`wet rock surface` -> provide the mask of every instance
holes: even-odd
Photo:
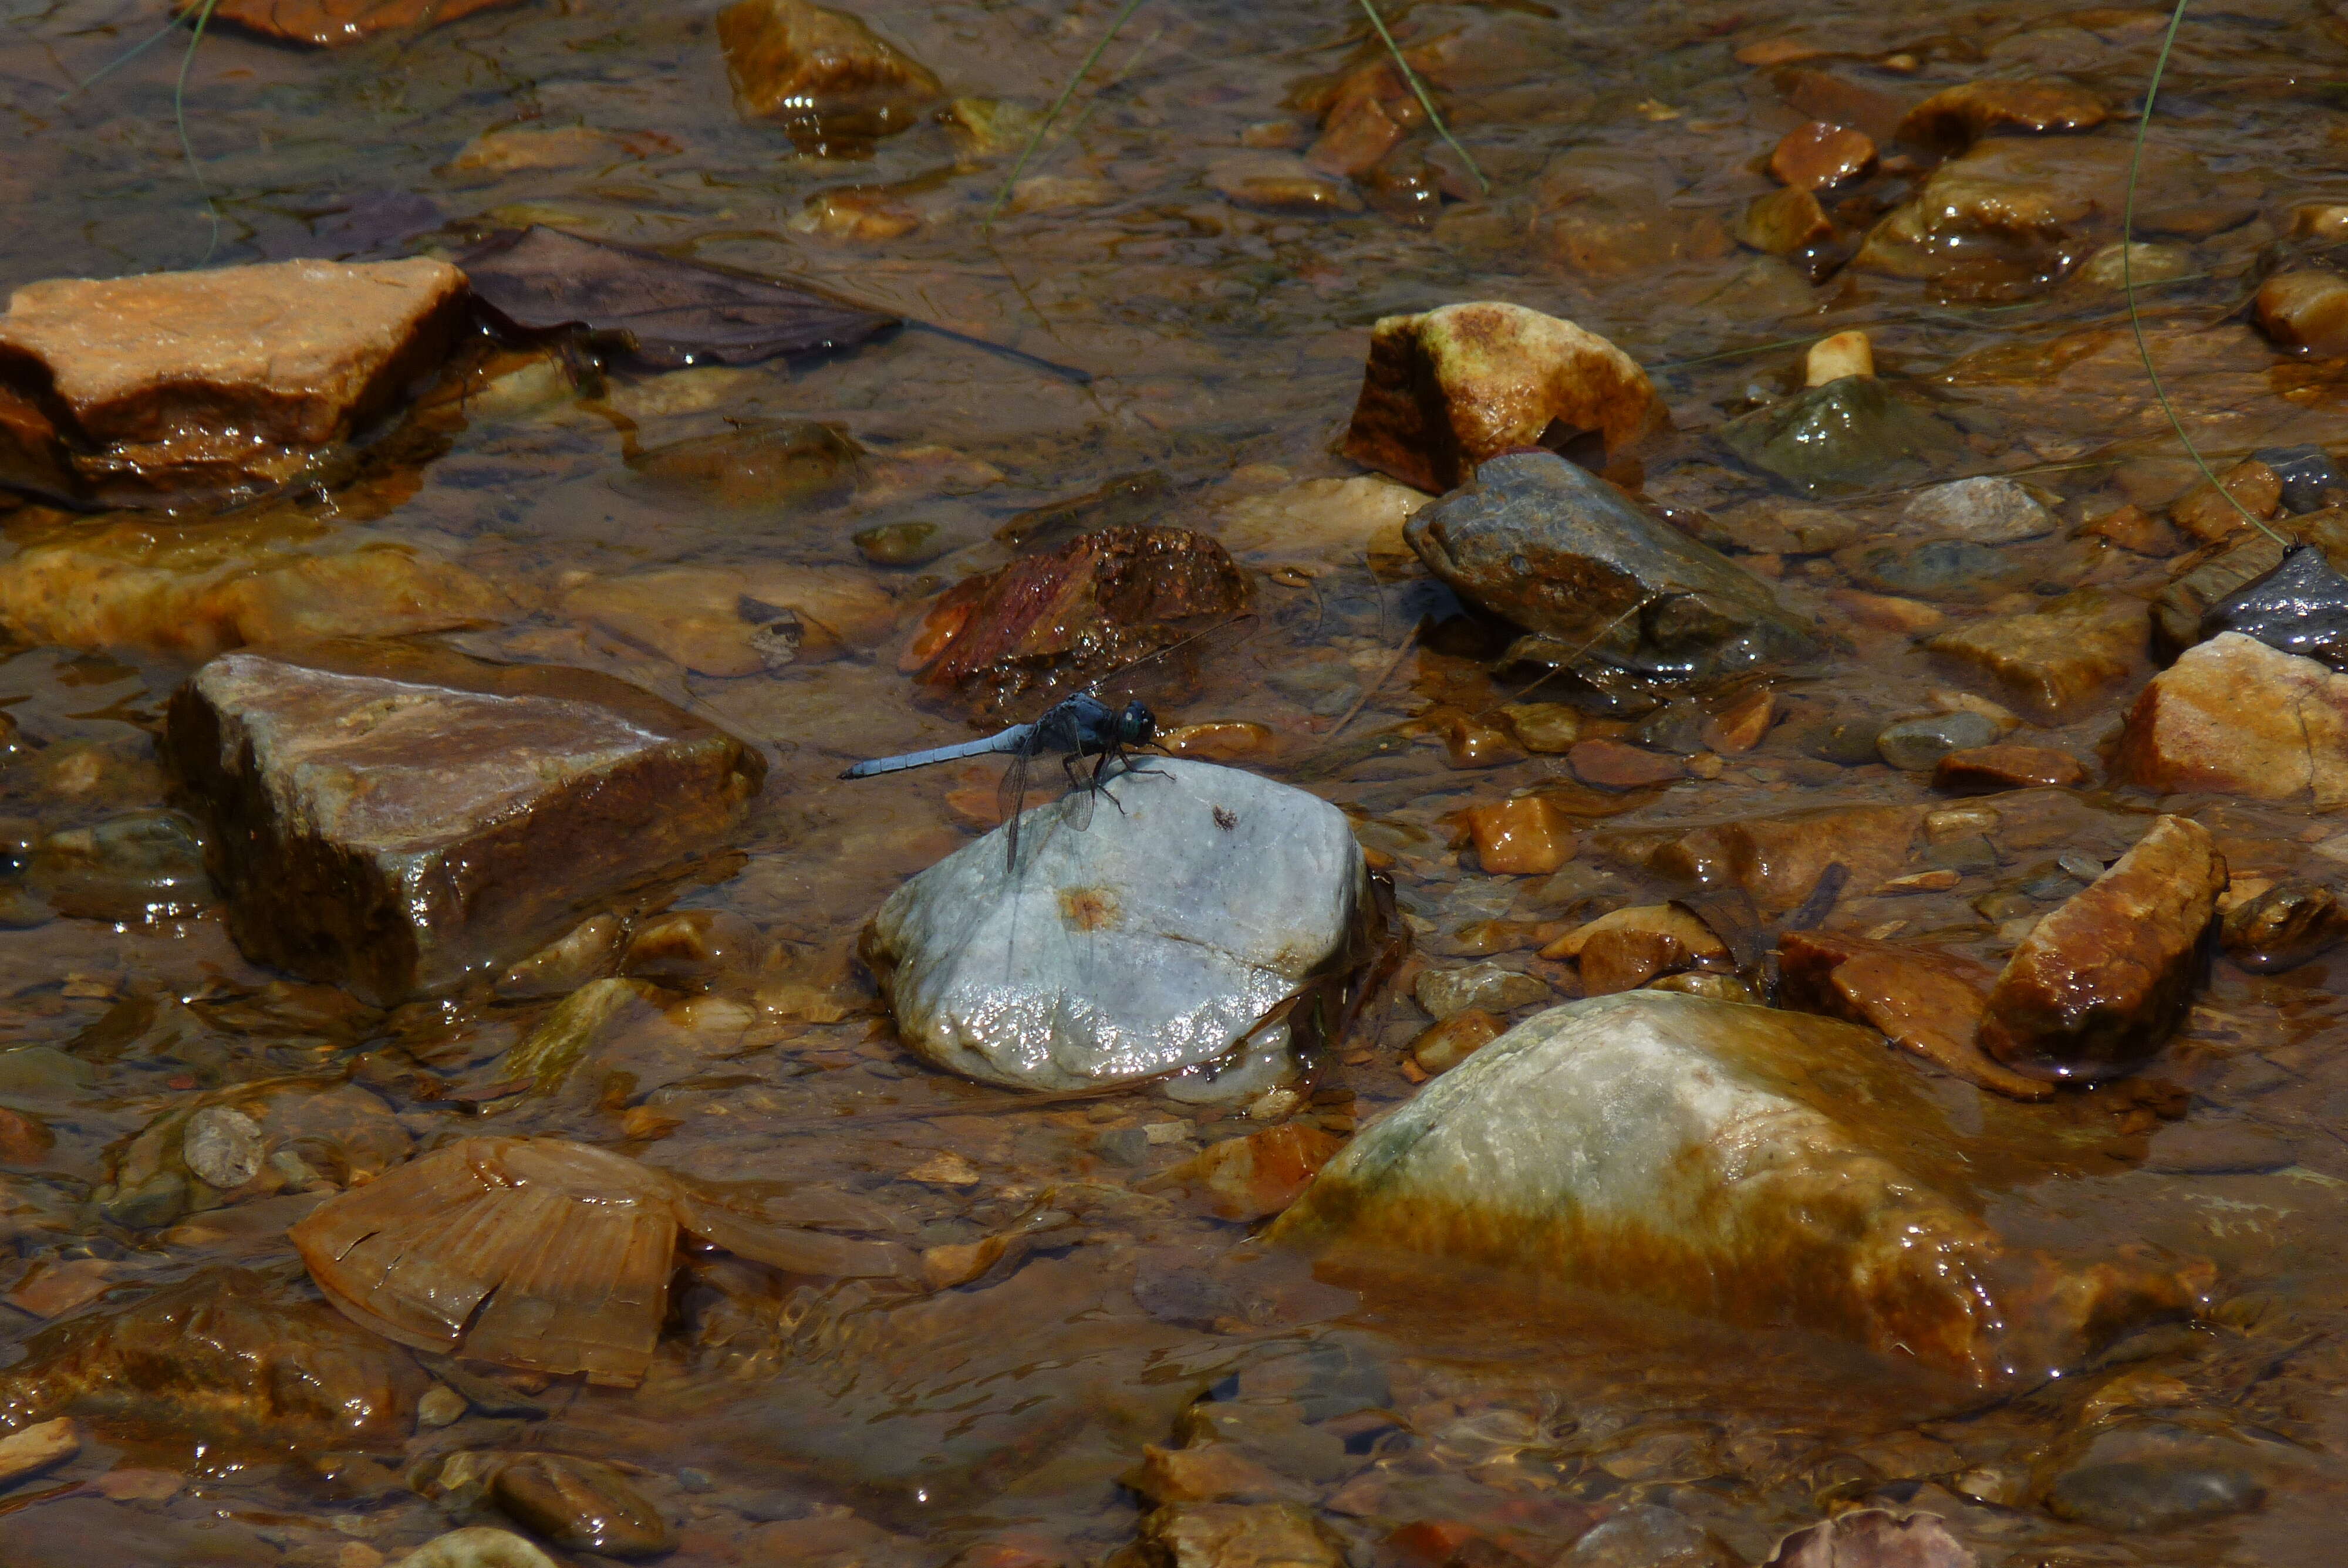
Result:
[[[180,778],[211,815],[238,940],[255,956],[387,1001],[447,985],[525,955],[578,918],[580,904],[722,845],[759,786],[763,763],[731,737],[616,681],[579,672],[497,668],[388,647],[347,645],[294,662],[237,653],[211,663],[173,700],[170,746]]]
[[[2147,685],[2129,709],[2114,764],[2116,774],[2155,793],[2206,792],[2275,801],[2307,800],[2320,809],[2348,800],[2348,680],[2314,661],[2281,652],[2230,631],[2190,649]]]
[[[937,77],[924,66],[880,36],[855,15],[796,0],[741,0],[722,12],[716,24],[737,106],[746,118],[774,121],[798,142],[815,149],[895,134],[910,127],[919,114],[944,96]]]
[[[1551,1009],[1485,1048],[1346,1149],[1272,1231],[1276,1239],[1334,1251],[1393,1248],[1460,1256],[1746,1322],[1792,1319],[1985,1384],[2080,1357],[2104,1303],[2125,1314],[2189,1298],[2188,1273],[2116,1275],[2010,1250],[1973,1212],[1949,1122],[1883,1058],[1871,1034],[1843,1024],[1685,996],[1635,992]],[[1826,1080],[1849,1077],[1870,1085],[1864,1106],[1823,1088]],[[1819,1204],[1838,1214],[1831,1232],[1806,1219]]]
[[[0,323],[0,373],[21,412],[5,428],[14,446],[0,467],[73,497],[127,502],[167,500],[182,493],[219,498],[273,488],[301,476],[328,447],[389,407],[447,354],[466,292],[463,275],[447,263],[422,259],[355,265],[304,261],[101,281],[56,280],[15,289]]]
[[[1229,1097],[1214,1071],[1268,1012],[1342,953],[1366,899],[1362,858],[1339,813],[1303,793],[1233,770],[1177,759],[1151,762],[1107,782],[1117,804],[1101,804],[1078,831],[1063,802],[1035,808],[1022,823],[1016,864],[1008,863],[1000,832],[970,845],[910,881],[882,906],[865,945],[908,1046],[938,1066],[987,1081],[1050,1091],[1086,1088],[1171,1073],[1189,1073],[1195,1094]],[[1282,1070],[1286,1030],[1276,1028],[1230,1061],[1241,1083]]]
[[[1731,671],[1807,652],[1814,647],[1807,629],[1778,605],[1766,585],[1637,507],[1597,477],[1557,456],[1529,455],[1498,457],[1480,467],[1470,484],[1413,516],[1405,530],[1411,544],[1434,572],[1468,597],[1558,649],[1557,663],[1585,656],[1641,674],[1667,678]]]

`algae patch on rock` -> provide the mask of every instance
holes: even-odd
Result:
[[[1325,1250],[1338,1266],[1399,1252],[1442,1257],[1736,1323],[1825,1333],[1983,1387],[2043,1377],[2092,1352],[2100,1337],[2148,1316],[2189,1312],[2208,1271],[2180,1260],[2073,1261],[2009,1245],[1983,1218],[1983,1167],[2009,1165],[2045,1137],[2024,1108],[1981,1101],[1982,1130],[1963,1132],[1948,1106],[1866,1030],[1835,1021],[1684,995],[1643,990],[1584,1000],[1538,1014],[1467,1060],[1354,1142],[1275,1226],[1274,1238]]]

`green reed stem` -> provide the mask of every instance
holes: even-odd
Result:
[[[1146,0],[1128,0],[1077,68],[1028,139],[982,222],[982,228],[990,227],[1007,202],[1017,181],[1077,88],[1113,40]]]

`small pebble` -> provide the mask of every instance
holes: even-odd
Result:
[[[430,1429],[445,1428],[462,1419],[470,1407],[465,1397],[444,1384],[435,1383],[417,1401],[417,1419],[419,1427]]]
[[[2076,851],[2070,851],[2057,856],[2057,865],[2070,875],[2083,881],[2091,883],[2101,877],[2105,869],[2104,864],[2096,858]]]
[[[1999,737],[1996,723],[1982,715],[1966,711],[1900,721],[1882,729],[1876,737],[1876,749],[1881,759],[1891,766],[1910,772],[1929,770],[1951,752],[1988,745]]]

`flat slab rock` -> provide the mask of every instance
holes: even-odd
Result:
[[[467,282],[454,266],[427,258],[354,264],[303,261],[103,280],[50,280],[16,288],[0,322],[0,477],[82,498],[125,504],[188,490],[230,493],[283,482],[300,473],[318,452],[386,409],[445,356],[462,313]]]
[[[1099,802],[1086,830],[1074,830],[1058,802],[1023,815],[1016,867],[1008,867],[1002,829],[963,848],[901,886],[878,911],[864,945],[908,1045],[936,1066],[988,1082],[1061,1091],[1140,1080],[1221,1061],[1261,1018],[1344,948],[1366,890],[1366,866],[1343,814],[1314,796],[1239,770],[1179,759],[1155,759],[1108,784],[1117,803]],[[1169,1089],[1179,1096],[1219,1097],[1241,1091],[1284,1061],[1284,1030],[1275,1025],[1247,1064],[1213,1078],[1200,1072]]]
[[[1642,990],[1587,999],[1539,1013],[1480,1050],[1354,1139],[1274,1226],[1272,1237],[1371,1266],[1395,1251],[1452,1259],[1752,1326],[1787,1326],[1842,1337],[1982,1387],[2038,1378],[2092,1352],[2097,1339],[2149,1313],[2186,1310],[2209,1275],[2189,1262],[2072,1261],[2009,1245],[1983,1218],[1988,1181],[2055,1144],[2026,1108],[1984,1099],[1959,1112],[1869,1031],[1839,1021],[1678,994]]]
[[[764,779],[764,759],[734,737],[607,675],[562,668],[499,666],[398,644],[341,641],[278,656],[231,652],[208,663],[171,699],[164,750],[179,781],[211,815],[233,936],[249,956],[386,1004],[504,967],[556,938],[594,902],[721,844],[739,823]]]

